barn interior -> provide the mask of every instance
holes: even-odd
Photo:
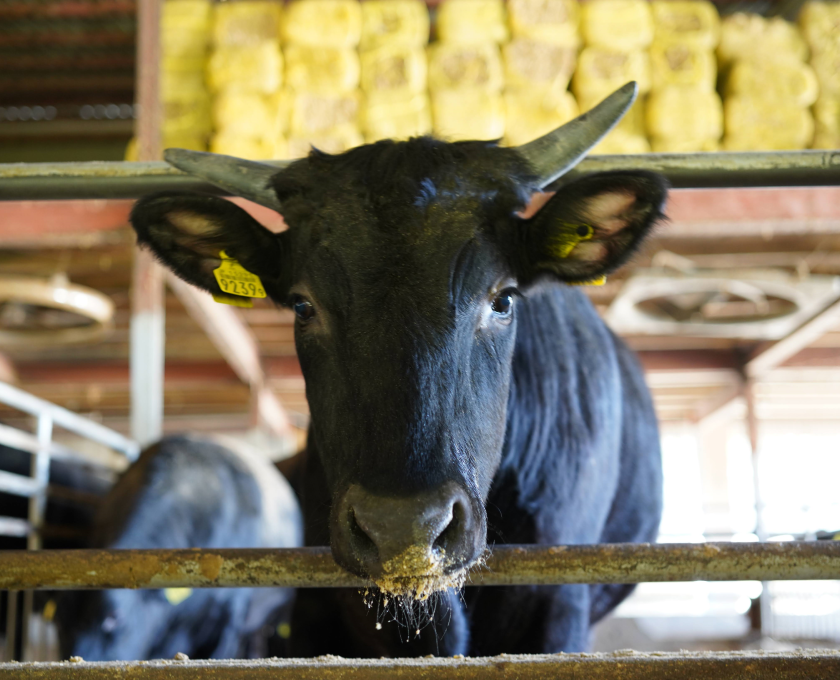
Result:
[[[836,174],[811,186],[753,186],[674,189],[668,202],[667,218],[629,264],[586,293],[606,322],[639,354],[660,420],[665,471],[665,507],[660,542],[781,541],[840,537],[840,507],[834,487],[840,468],[840,193]],[[274,460],[283,460],[305,447],[308,410],[304,382],[295,351],[293,313],[260,298],[247,308],[224,306],[164,273],[137,249],[128,220],[132,199],[24,200],[4,194],[0,184],[0,439],[0,469],[16,472],[16,452],[52,441],[53,457],[94,471],[100,486],[77,493],[56,483],[41,487],[50,505],[46,521],[34,526],[26,496],[38,496],[0,475],[0,533],[4,549],[77,546],[98,496],[129,463],[130,442],[149,443],[165,432],[222,432],[247,438]],[[191,31],[188,14],[202,4],[219,12],[220,34],[267,30],[259,12],[280,11],[283,2],[171,0],[15,0],[0,4],[0,164],[158,160],[162,145],[200,148],[254,158],[292,158],[311,143],[335,152],[383,136],[434,133],[458,139],[464,103],[382,121],[366,126],[341,120],[335,128],[286,130],[270,141],[223,129],[232,117],[254,115],[245,98],[223,104],[224,83],[235,79],[224,62],[211,67],[193,102],[181,95],[204,77],[213,31],[205,26],[200,58],[167,54],[169,30]],[[714,167],[715,152],[840,150],[840,5],[830,2],[686,2],[687,8],[711,6],[722,25],[745,12],[756,27],[737,36],[743,70],[792,41],[802,48],[788,81],[776,87],[757,65],[739,87],[717,41],[699,49],[687,38],[673,43],[711,58],[710,73],[659,72],[641,100],[648,108],[595,152],[611,155],[668,152],[702,153]],[[840,646],[840,581],[646,583],[595,631],[594,650],[729,650]],[[634,71],[584,72],[584,50],[598,44],[589,34],[570,42],[572,67],[559,58],[548,78],[563,95],[535,120],[517,118],[515,93],[529,82],[507,62],[496,61],[496,85],[464,83],[476,69],[439,68],[453,93],[478,91],[498,109],[497,118],[470,121],[473,137],[515,139],[529,125],[561,124],[583,109],[599,78],[609,84]],[[47,601],[25,597],[2,595],[0,610],[17,633],[5,629],[0,661],[59,659]],[[517,2],[486,2],[509,12],[502,22],[475,14],[465,30],[488,33],[478,44],[505,45],[534,37],[516,21]],[[418,2],[431,18],[432,44],[454,52],[457,16],[440,25],[445,7],[461,0]],[[656,37],[635,45],[637,4],[650,14],[649,3],[615,0],[610,12],[626,11],[627,54],[654,54]],[[660,103],[673,83],[715,99],[712,106]],[[49,404],[79,415],[95,429],[56,416],[49,432],[43,430]],[[286,81],[292,79],[293,32],[274,39],[286,58]],[[410,97],[437,96],[432,65]],[[753,138],[738,127],[737,102],[751,107]],[[234,6],[246,19],[225,29],[219,7]],[[576,0],[530,3],[564,15]],[[267,209],[248,207],[273,230],[283,228]],[[259,97],[271,98],[279,81],[253,85]],[[94,427],[103,426],[125,437],[117,446]],[[801,141],[771,133],[804,127]],[[357,50],[334,36],[323,48]],[[825,155],[827,168],[840,165],[838,152]],[[340,99],[358,91],[358,82],[334,95]],[[834,60],[820,60],[823,39]],[[2,165],[0,179],[11,177],[15,167]],[[254,79],[264,64],[251,55]],[[582,0],[579,9],[601,4],[606,0]],[[7,385],[42,401],[29,403]],[[764,121],[756,111],[772,111],[778,116]],[[694,137],[679,126],[702,129]],[[163,110],[160,120],[143,112]]]

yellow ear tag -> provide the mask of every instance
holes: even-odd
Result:
[[[607,276],[602,276],[591,280],[587,281],[578,282],[569,284],[575,286],[600,286],[604,285],[607,281]]]
[[[548,246],[551,255],[556,258],[562,259],[568,257],[577,245],[582,241],[590,240],[594,234],[594,230],[592,226],[585,224],[579,224],[561,223],[562,229],[552,235],[549,241]]]
[[[251,298],[240,298],[229,296],[225,296],[213,294],[212,296],[214,301],[218,303],[243,308],[253,308],[253,302]]]
[[[227,296],[238,296],[248,298],[266,298],[266,293],[259,277],[243,268],[238,261],[229,257],[224,250],[220,252],[221,263],[219,267],[213,270],[214,275],[219,286],[226,295],[222,296],[214,295],[214,300],[221,303],[244,307],[249,307],[253,305],[250,300],[246,302],[228,298]]]
[[[55,599],[49,599],[45,606],[42,613],[42,617],[45,621],[50,622],[53,620],[57,609],[57,605]]]
[[[164,591],[164,595],[168,602],[174,606],[179,604],[191,596],[192,592],[192,588],[166,588]]]

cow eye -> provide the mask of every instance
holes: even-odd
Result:
[[[499,317],[506,318],[511,315],[513,304],[513,292],[509,290],[505,290],[495,296],[491,302],[492,311]]]
[[[312,319],[315,315],[315,309],[311,302],[299,296],[295,296],[292,302],[292,308],[297,318],[302,322],[306,322]]]

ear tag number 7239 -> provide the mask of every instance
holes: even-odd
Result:
[[[233,304],[237,306],[248,306],[249,301],[242,301],[245,305],[240,304],[238,300],[232,300],[226,296],[236,296],[248,298],[266,298],[266,292],[259,277],[243,268],[238,261],[228,256],[225,251],[220,251],[221,265],[212,271],[221,290],[225,293],[224,297],[214,296],[215,301],[227,304]]]

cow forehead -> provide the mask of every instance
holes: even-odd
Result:
[[[341,285],[357,300],[422,298],[428,303],[447,306],[455,288],[462,288],[475,280],[493,276],[492,267],[499,262],[493,242],[484,233],[482,221],[474,208],[478,203],[461,197],[457,206],[435,202],[431,205],[421,206],[405,203],[396,211],[399,215],[389,215],[387,210],[372,213],[369,209],[322,210],[315,219],[319,223],[315,229],[321,233],[312,243],[306,267],[308,278],[317,280],[322,285]],[[469,268],[482,270],[469,276]],[[470,257],[465,259],[464,252],[470,252]]]

